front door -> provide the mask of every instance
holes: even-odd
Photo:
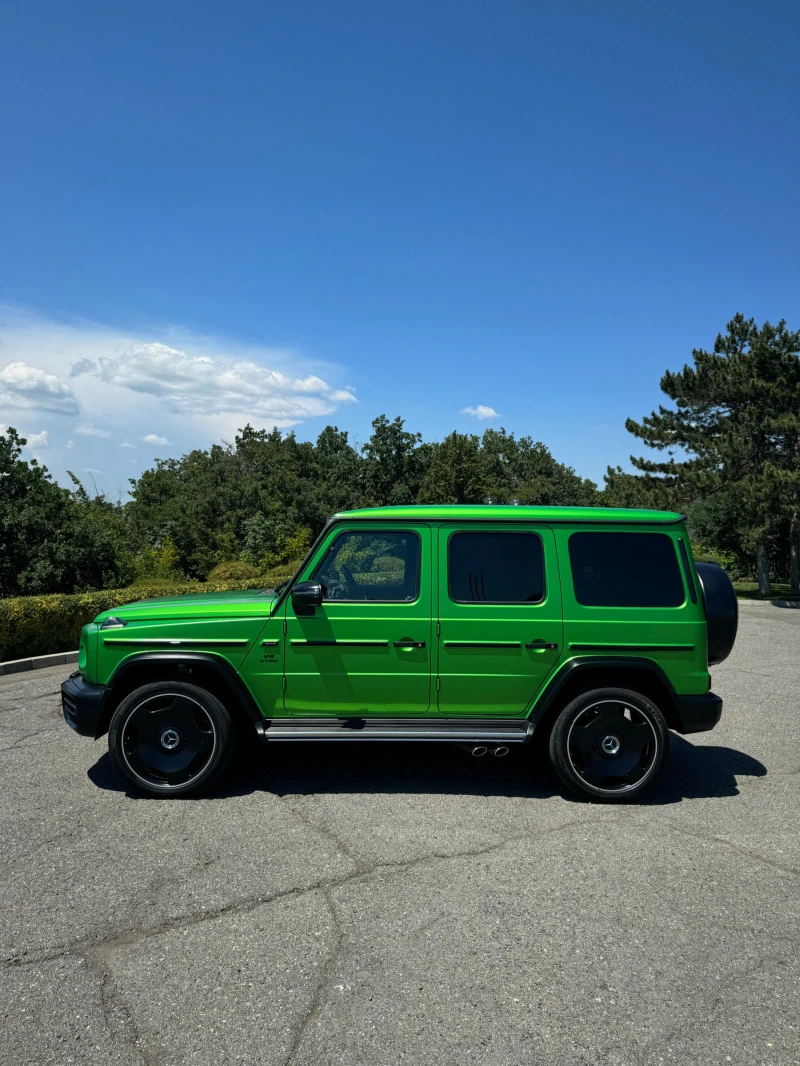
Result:
[[[325,598],[321,606],[311,609],[293,606],[290,595],[285,604],[285,711],[293,715],[351,717],[374,716],[398,717],[427,715],[431,709],[432,585],[431,532],[428,526],[383,525],[372,527],[357,523],[336,525],[298,579],[320,581]]]
[[[550,528],[481,523],[480,528],[454,524],[439,528],[438,626],[438,708],[445,717],[521,717],[533,696],[561,658],[563,637],[562,606],[554,536]]]

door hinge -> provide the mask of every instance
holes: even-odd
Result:
[[[284,618],[283,623],[283,632],[284,636],[286,635],[288,630],[288,625],[287,620],[288,619]]]
[[[437,637],[441,635],[441,625],[440,621],[437,621],[436,626],[436,633]]]
[[[436,677],[436,691],[439,692],[440,690],[440,683],[441,685],[440,677]]]
[[[287,685],[287,680],[285,674],[282,678],[282,690],[285,692]]]

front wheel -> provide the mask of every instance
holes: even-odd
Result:
[[[663,767],[669,745],[669,732],[662,713],[650,699],[632,690],[608,688],[586,692],[573,699],[560,713],[550,734],[550,760],[557,774],[570,789],[583,797],[602,802],[617,802],[629,800],[654,783]]]
[[[218,698],[204,688],[181,682],[157,682],[142,686],[128,695],[114,712],[109,727],[109,754],[118,772],[135,791],[147,795],[179,797],[197,793],[221,774],[231,758],[234,741],[233,725],[229,713]]]

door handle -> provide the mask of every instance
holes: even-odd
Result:
[[[558,650],[558,644],[553,642],[548,642],[541,640],[535,640],[525,644],[526,649],[531,650]]]
[[[418,641],[406,639],[403,640],[398,640],[393,642],[393,646],[396,648],[406,648],[410,649],[415,648],[426,648],[426,641]]]

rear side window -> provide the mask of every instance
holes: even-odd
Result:
[[[574,534],[569,538],[569,551],[575,596],[578,603],[588,606],[640,607],[678,607],[684,602],[685,594],[674,544],[670,537],[661,533],[583,532]]]
[[[452,601],[462,603],[479,603],[516,604],[541,602],[544,597],[544,574],[542,544],[540,538],[533,533],[492,531],[478,532],[456,532],[450,537],[448,547],[449,593]]]

